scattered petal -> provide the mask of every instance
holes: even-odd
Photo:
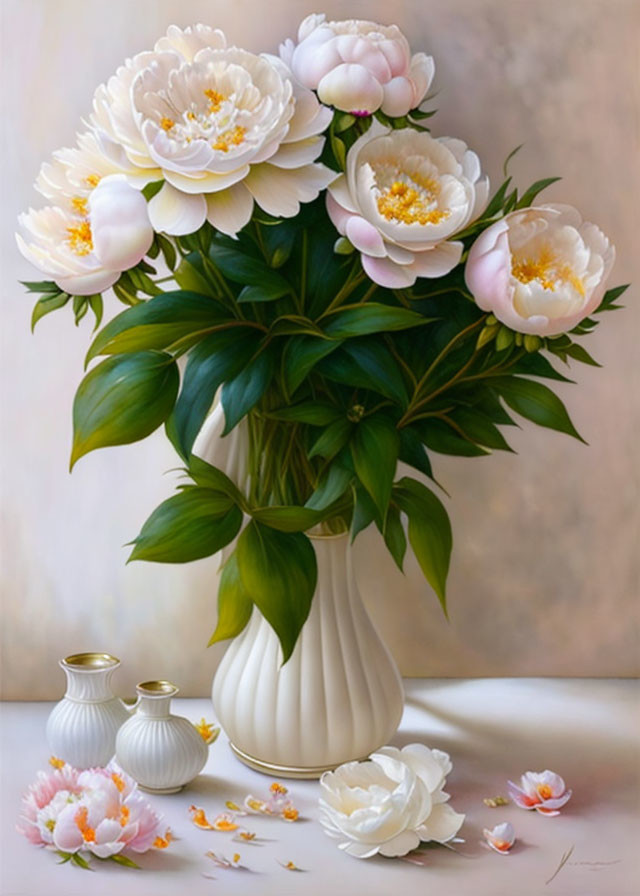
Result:
[[[493,829],[483,829],[483,837],[490,848],[501,854],[508,854],[515,842],[515,834],[513,826],[510,822],[505,822],[495,826]]]
[[[213,723],[208,723],[203,716],[199,723],[194,723],[194,726],[205,742],[208,745],[212,744],[217,738],[220,732],[220,728],[213,725]]]
[[[222,855],[217,854],[211,851],[207,851],[204,855],[211,859],[218,867],[226,869],[243,869],[247,867],[241,864],[240,863],[240,854],[236,853],[229,859]]]
[[[278,864],[287,870],[291,871],[302,872],[306,870],[297,866],[293,861],[289,861],[285,863],[278,860]]]
[[[159,849],[163,849],[167,848],[174,839],[171,830],[168,828],[164,836],[158,836],[154,839],[153,843],[153,847]]]
[[[49,759],[49,763],[53,768],[57,769],[61,769],[66,765],[65,761],[56,757],[52,755]]]
[[[505,806],[509,804],[509,799],[499,795],[492,798],[484,798],[483,801],[484,805],[490,808],[494,808],[501,807]]]
[[[191,815],[191,822],[197,827],[204,830],[215,830],[214,826],[209,822],[203,809],[192,805],[188,808]]]
[[[235,813],[242,815],[248,814],[242,810],[240,806],[239,806],[234,802],[228,799],[225,803],[226,808]]]
[[[299,819],[299,813],[297,809],[292,805],[287,805],[282,811],[282,815],[283,819],[289,822],[293,822]]]
[[[275,794],[279,794],[283,795],[288,793],[288,789],[283,785],[277,782],[273,782],[270,787],[271,792]]]
[[[220,831],[233,831],[238,829],[238,825],[234,822],[233,816],[227,813],[223,813],[216,817],[213,823],[213,829]]]

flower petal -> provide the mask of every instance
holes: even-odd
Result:
[[[265,163],[260,165],[253,166],[244,183],[260,207],[269,214],[278,217],[292,217],[298,213],[301,202],[309,202],[316,198],[321,190],[326,188],[336,174],[322,164],[312,164],[299,169],[285,170]]]
[[[162,188],[150,201],[148,205],[149,217],[155,232],[165,232],[172,235],[184,235],[192,233],[199,229],[204,222],[207,214],[207,204],[203,195],[184,193],[174,187],[166,181]]]
[[[253,197],[243,183],[238,183],[225,190],[214,193],[206,194],[207,219],[216,229],[228,235],[235,236],[251,219],[254,203]]]
[[[386,256],[385,244],[379,231],[371,224],[359,215],[354,215],[349,217],[346,223],[346,229],[345,234],[356,249],[367,255],[380,258]]]

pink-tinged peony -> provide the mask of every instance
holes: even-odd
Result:
[[[171,842],[170,832],[163,827],[161,816],[138,794],[136,783],[112,762],[105,768],[97,768],[79,772],[66,764],[49,773],[39,772],[38,779],[23,798],[23,810],[18,829],[33,843],[54,849],[69,856],[84,852],[103,858],[112,858],[127,849],[140,854],[153,847],[164,848]]]
[[[281,55],[290,62],[295,77],[306,87],[316,90],[321,101],[340,110],[357,115],[369,115],[380,109],[389,116],[400,118],[419,105],[426,95],[434,75],[434,63],[432,58],[421,52],[412,56],[407,39],[395,25],[385,26],[363,20],[327,21],[324,14],[311,14],[299,26],[297,47],[289,40],[281,47]]]
[[[461,259],[463,243],[452,238],[482,212],[487,202],[489,187],[487,178],[482,176],[479,158],[461,140],[435,137],[412,129],[389,130],[374,121],[369,130],[354,143],[347,154],[346,171],[329,186],[327,198],[327,211],[338,231],[360,252],[364,270],[374,282],[389,288],[401,288],[413,285],[418,277],[437,278],[449,273]]]
[[[67,764],[50,771],[39,771],[35,782],[29,788],[22,801],[22,810],[17,830],[31,842],[37,845],[49,845],[52,841],[52,832],[59,813],[68,801],[78,797],[82,789],[78,783],[79,771]]]
[[[508,854],[515,842],[515,834],[513,826],[510,822],[505,822],[497,825],[492,829],[483,829],[483,835],[485,840],[489,847],[499,853],[504,855]]]
[[[583,222],[579,213],[570,206],[552,204],[512,212],[485,230],[471,247],[466,266],[466,282],[480,309],[492,312],[501,323],[518,332],[542,336],[553,336],[569,331],[598,307],[604,295],[607,279],[615,261],[615,250],[604,235],[594,224]]]
[[[566,804],[572,795],[572,791],[567,788],[562,777],[552,771],[546,770],[539,773],[529,771],[521,776],[520,788],[510,780],[508,784],[509,794],[512,799],[521,809],[534,809],[541,814],[552,816],[560,814],[559,809]]]

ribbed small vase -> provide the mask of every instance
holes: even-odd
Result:
[[[256,608],[245,631],[231,643],[215,675],[212,695],[215,710],[236,754],[247,764],[259,770],[287,777],[314,777],[346,761],[365,757],[392,738],[402,716],[404,695],[396,664],[379,636],[361,600],[354,573],[349,536],[345,535],[312,538],[318,561],[318,582],[311,610],[292,655],[284,667],[278,638]]]
[[[144,790],[164,794],[177,792],[200,773],[207,761],[208,749],[203,739],[195,728],[186,718],[170,714],[171,698],[178,693],[178,688],[166,681],[148,681],[137,686],[139,701],[136,714],[119,729],[116,744],[116,761]]]
[[[67,681],[65,696],[52,710],[46,725],[46,737],[49,749],[53,755],[80,769],[106,765],[114,755],[116,736],[120,727],[129,717],[129,711],[118,697],[113,694],[111,687],[111,677],[120,664],[118,659],[108,654],[98,653],[83,653],[70,656],[60,661],[60,665],[65,673]]]

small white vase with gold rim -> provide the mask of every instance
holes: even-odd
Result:
[[[139,700],[135,714],[119,730],[116,741],[116,760],[123,770],[133,778],[143,790],[161,794],[176,793],[201,772],[208,758],[208,747],[192,723],[185,718],[170,713],[171,698],[178,693],[178,687],[167,681],[150,681],[137,685]]]

